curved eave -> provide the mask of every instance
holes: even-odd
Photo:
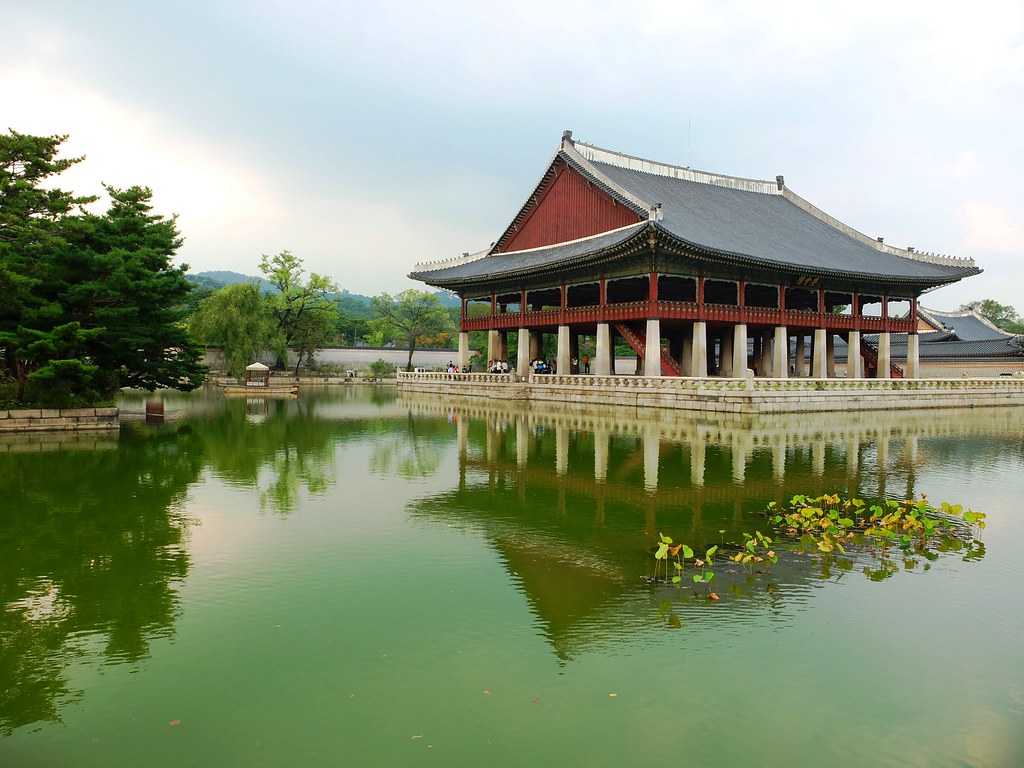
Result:
[[[658,233],[658,245],[672,250],[673,245],[680,256],[692,257],[696,255],[736,267],[749,267],[796,276],[809,275],[819,276],[840,281],[867,282],[916,287],[922,289],[941,286],[981,273],[982,269],[975,267],[948,268],[950,273],[943,275],[892,275],[815,267],[756,257],[749,254],[724,251],[686,240],[672,233],[660,225],[654,225]]]
[[[893,275],[796,264],[713,248],[681,238],[657,222],[642,222],[619,230],[579,240],[523,251],[495,254],[473,261],[469,274],[459,265],[438,269],[409,273],[409,277],[435,287],[453,289],[511,281],[526,277],[534,278],[594,264],[649,248],[651,235],[655,237],[655,246],[662,252],[739,269],[752,269],[795,276],[813,275],[835,281],[898,286],[922,290],[952,283],[982,272],[975,266],[945,267],[941,274]],[[559,251],[569,251],[560,257]]]
[[[475,262],[481,266],[490,265],[492,269],[474,274],[461,274],[442,275],[445,269],[410,273],[408,277],[438,288],[470,287],[479,285],[513,281],[518,278],[543,276],[553,273],[563,273],[567,270],[640,251],[649,246],[650,223],[641,222],[617,231],[575,241],[524,251],[495,254]],[[548,261],[533,260],[504,269],[498,262],[520,260],[531,253],[543,259],[543,252],[549,251],[556,255],[559,250],[570,250],[569,254],[562,256],[555,255]],[[587,243],[595,246],[587,249]]]

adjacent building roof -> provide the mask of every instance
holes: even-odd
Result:
[[[945,312],[923,308],[919,306],[918,313],[921,318],[938,332],[950,334],[960,341],[972,341],[995,340],[1005,341],[1015,335],[999,328],[983,316],[973,311]],[[932,338],[930,333],[927,338]]]
[[[661,244],[673,244],[688,251],[733,265],[776,271],[905,284],[920,289],[950,283],[980,272],[971,259],[960,259],[897,248],[868,237],[834,219],[790,191],[780,175],[775,182],[725,176],[646,160],[573,141],[568,131],[535,190],[496,244],[487,252],[452,260],[417,265],[410,277],[444,287],[494,278],[510,278],[525,272],[562,269],[588,259],[599,258],[634,238],[653,234]],[[563,164],[637,216],[638,223],[593,236],[526,250],[501,252],[530,210],[536,207],[559,164]]]

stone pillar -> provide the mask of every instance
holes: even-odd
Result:
[[[707,335],[706,322],[702,321],[697,321],[693,324],[691,359],[691,375],[697,377],[707,377]]]
[[[658,486],[658,481],[660,450],[660,438],[656,429],[645,429],[643,433],[643,448],[644,486],[647,491],[655,491]]]
[[[500,353],[500,332],[494,329],[488,330],[487,360],[485,364],[489,365],[491,361],[499,359]]]
[[[599,428],[594,431],[595,451],[595,463],[594,470],[595,482],[604,483],[607,478],[609,458],[609,433],[607,429]]]
[[[919,362],[919,335],[916,333],[910,333],[907,337],[907,358],[904,373],[904,377],[908,379],[915,379],[920,377]]]
[[[611,343],[611,338],[610,325],[607,323],[598,323],[597,326],[595,358],[593,362],[592,369],[593,374],[604,376],[611,375],[613,371],[613,351]]]
[[[561,424],[555,427],[556,459],[556,474],[563,475],[567,474],[568,464],[569,429]]]
[[[682,340],[680,361],[681,371],[684,376],[692,376],[693,348],[693,336],[692,329],[690,333],[684,333]]]
[[[733,343],[733,354],[732,375],[737,378],[745,378],[748,367],[748,353],[747,327],[745,323],[739,323],[734,326]]]
[[[813,358],[811,374],[813,378],[827,378],[827,354],[826,349],[828,332],[822,328],[814,330]]]
[[[528,463],[529,445],[529,433],[526,415],[520,415],[516,420],[516,454],[517,466],[521,468],[525,467]]]
[[[734,334],[727,331],[722,333],[721,337],[720,356],[720,375],[727,377],[732,377],[738,375],[734,373]]]
[[[645,362],[643,375],[648,376],[662,376],[661,363],[661,353],[660,322],[658,318],[651,318],[647,320],[646,329]]]
[[[760,351],[758,368],[760,376],[770,377],[774,375],[772,364],[771,337],[769,332],[763,331],[759,333],[760,341]]]
[[[520,378],[524,378],[529,375],[530,331],[525,328],[518,328],[516,373]]]
[[[859,471],[860,441],[858,433],[852,431],[847,435],[846,446],[846,468],[851,487],[854,487],[854,481]]]
[[[734,482],[741,483],[745,481],[746,453],[746,446],[744,442],[745,432],[742,433],[736,432],[732,441],[732,478]]]
[[[876,377],[882,379],[887,379],[891,377],[891,373],[890,366],[891,362],[890,335],[888,332],[880,332],[878,340],[878,360]]]
[[[826,373],[828,378],[836,378],[835,359],[835,334],[829,331],[826,337]]]
[[[794,360],[794,375],[797,377],[806,377],[806,352],[805,335],[801,333],[796,336]]]
[[[774,377],[783,379],[788,378],[789,368],[789,347],[787,330],[785,326],[777,326],[774,333],[773,356],[772,363],[773,373]]]
[[[861,340],[859,331],[850,331],[848,338],[848,351],[847,374],[847,378],[863,378],[863,361],[861,355]]]
[[[568,325],[558,325],[556,361],[556,374],[568,375],[571,371],[570,360],[570,329]]]
[[[503,361],[507,361],[508,355],[508,331],[499,331],[499,342],[497,359]]]
[[[814,475],[820,477],[824,475],[825,469],[826,443],[825,438],[818,438],[813,441],[811,446],[812,460],[812,471]]]
[[[457,445],[459,457],[464,459],[467,455],[468,443],[468,421],[465,417],[460,415],[456,424],[457,430]]]
[[[772,452],[773,474],[776,481],[780,483],[785,479],[786,451],[785,438],[781,435],[772,440]]]
[[[498,450],[502,435],[500,431],[492,420],[488,419],[485,421],[486,429],[486,459],[489,465],[493,466],[498,457]]]
[[[462,368],[468,365],[470,357],[469,352],[469,333],[464,331],[459,333],[458,338],[459,350],[458,354],[459,366]]]
[[[690,444],[691,464],[690,468],[691,484],[695,487],[703,487],[705,479],[706,449],[705,434],[698,434],[695,440]]]

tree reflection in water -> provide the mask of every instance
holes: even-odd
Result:
[[[105,450],[70,450],[7,454],[0,460],[0,481],[6,496],[0,517],[0,537],[6,543],[0,567],[0,681],[0,731],[9,733],[17,727],[41,720],[58,720],[59,707],[79,694],[69,689],[64,672],[83,645],[101,639],[106,660],[135,663],[147,656],[152,639],[170,634],[179,610],[176,589],[188,573],[187,533],[190,522],[182,505],[188,486],[198,478],[203,460],[189,429],[148,436],[125,429],[116,448]],[[39,476],[51,478],[51,483],[39,484]]]

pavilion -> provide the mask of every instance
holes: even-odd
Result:
[[[544,334],[557,334],[557,372],[568,372],[584,336],[597,338],[591,373],[612,375],[615,337],[622,337],[637,353],[639,372],[646,376],[745,376],[749,368],[759,376],[834,376],[834,339],[841,338],[849,350],[848,378],[919,376],[918,297],[925,291],[980,273],[973,261],[898,248],[853,230],[790,191],[782,176],[763,181],[714,174],[638,158],[577,142],[567,130],[534,190],[490,249],[450,260],[416,265],[410,277],[457,294],[461,298],[460,363],[469,362],[469,331],[488,331],[488,359],[507,358],[509,332],[517,332],[516,373],[527,377],[530,359],[540,356]],[[906,364],[902,369],[892,363],[889,334],[907,334]],[[862,342],[862,334],[871,334],[875,345]]]

